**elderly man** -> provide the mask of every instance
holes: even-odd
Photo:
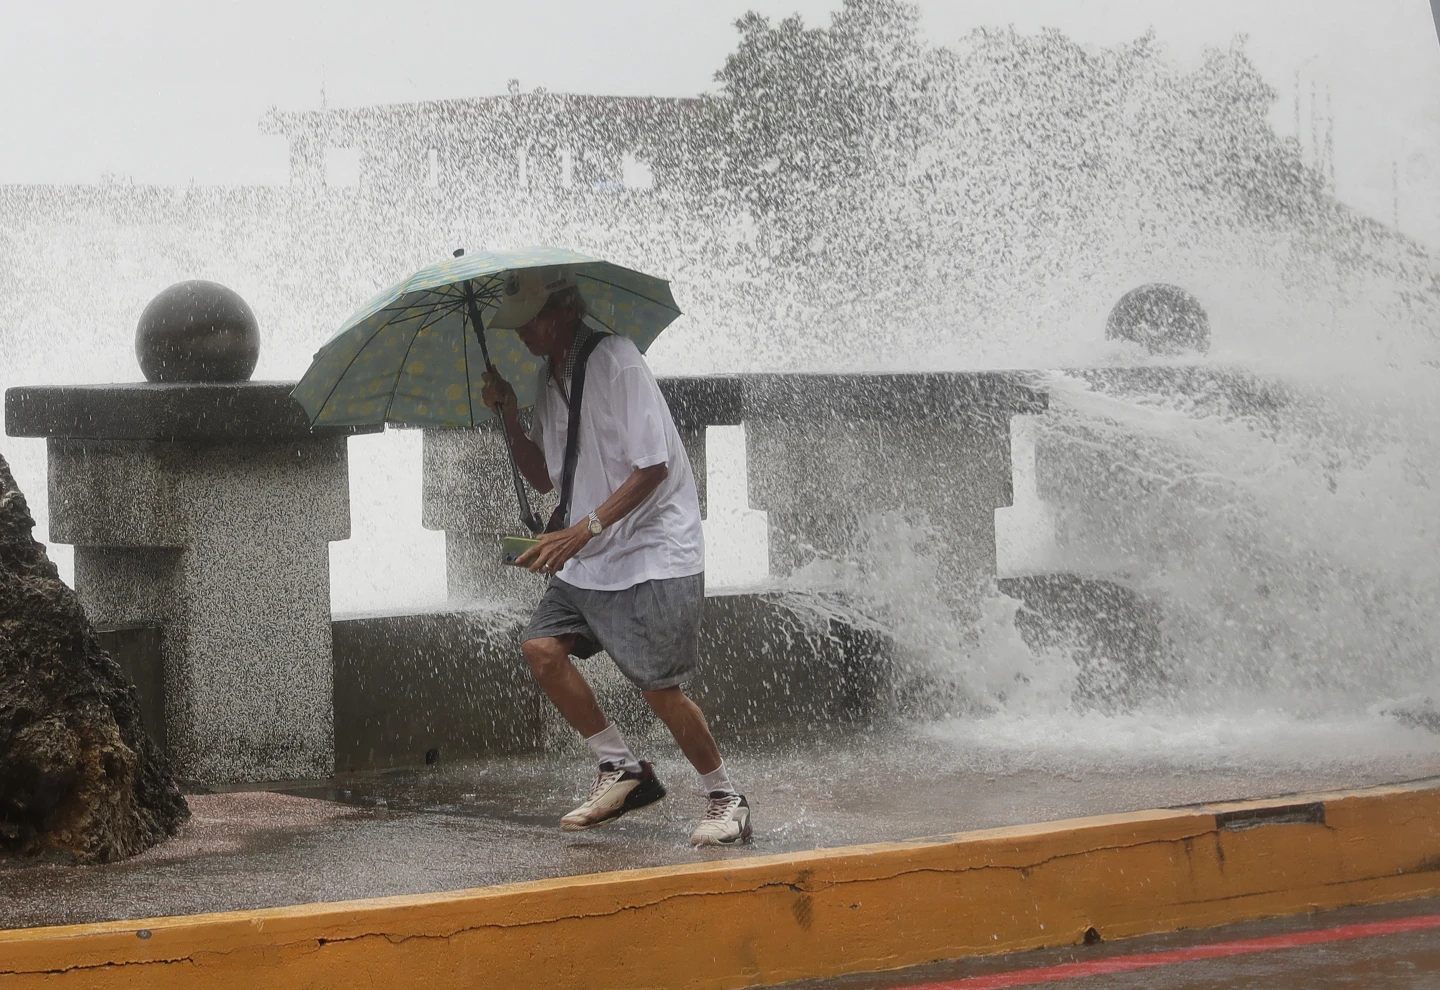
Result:
[[[572,502],[564,527],[545,533],[518,563],[549,576],[548,587],[524,636],[523,652],[543,690],[590,748],[600,766],[588,799],[560,820],[563,830],[591,829],[664,798],[666,792],[649,762],[639,761],[600,708],[592,690],[570,659],[605,650],[668,728],[699,776],[708,806],[690,838],[695,845],[728,845],[750,841],[749,802],[734,788],[702,712],[681,690],[694,671],[704,594],[704,552],[698,497],[690,464],[659,386],[633,341],[592,329],[580,293],[562,269],[531,269],[513,273],[490,327],[514,329],[530,352],[543,359],[529,434],[520,432],[514,389],[494,372],[485,373],[483,400],[498,412],[511,435],[518,467],[532,486],[543,493],[562,486],[571,390],[577,358],[585,363]]]

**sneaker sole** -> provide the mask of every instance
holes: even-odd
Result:
[[[657,779],[648,784],[643,783],[634,788],[627,794],[624,802],[606,817],[587,823],[571,823],[562,821],[560,830],[572,832],[588,830],[605,825],[628,813],[659,802],[666,796],[666,789]]]

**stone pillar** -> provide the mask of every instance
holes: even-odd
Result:
[[[167,744],[177,772],[184,779],[210,782],[327,776],[333,768],[332,685],[328,542],[349,537],[348,468],[344,435],[312,436],[300,408],[289,400],[290,382],[11,389],[7,395],[7,428],[12,435],[47,436],[51,540],[75,545],[75,586],[88,613],[96,624],[160,623]]]
[[[447,595],[455,602],[489,598],[526,599],[537,597],[541,588],[534,576],[500,564],[500,540],[507,535],[526,535],[519,516],[506,449],[496,424],[469,430],[426,429],[424,433],[422,526],[446,532]],[[705,432],[707,425],[736,425],[739,421],[738,380],[727,378],[668,378],[659,380],[694,472],[702,513],[706,513],[706,457]],[[542,519],[548,519],[559,493],[542,496],[530,489],[528,498]]]
[[[894,513],[916,532],[873,531],[878,541],[866,553],[910,552],[905,540],[936,557],[945,596],[960,603],[995,574],[994,510],[1011,503],[1009,418],[1017,411],[1043,408],[1044,397],[1007,376],[984,374],[925,375],[771,375],[747,377],[744,395],[750,506],[769,513],[772,573],[782,577],[812,557],[849,557],[880,514]]]
[[[328,776],[334,765],[331,633],[328,542],[349,538],[347,435],[367,429],[311,429],[303,410],[291,397],[293,382],[246,382],[258,359],[259,335],[254,315],[237,295],[214,282],[183,282],[164,291],[145,308],[136,334],[136,353],[148,383],[14,388],[5,393],[8,434],[47,438],[51,540],[75,545],[75,587],[92,621],[101,626],[153,623],[160,625],[166,741],[177,774],[187,780],[215,782]]]

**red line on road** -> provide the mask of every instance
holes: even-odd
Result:
[[[1092,976],[1126,972],[1192,961],[1222,958],[1363,938],[1440,928],[1440,915],[1427,915],[1207,945],[1203,945],[1177,950],[1110,957],[1096,960],[972,977],[954,981],[905,987],[895,990],[997,990]]]

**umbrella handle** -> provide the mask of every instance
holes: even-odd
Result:
[[[512,470],[512,477],[522,522],[533,534],[539,534],[543,528],[543,524],[531,508],[515,455],[513,440],[503,418],[497,412]]]
[[[534,534],[539,534],[543,528],[543,523],[531,508],[514,449],[514,443],[503,416],[497,408],[496,413],[512,470],[512,478],[522,523]],[[498,370],[490,358],[484,334],[483,323],[475,299],[472,286],[467,282],[466,300],[470,322],[479,342],[487,370],[498,375]]]

